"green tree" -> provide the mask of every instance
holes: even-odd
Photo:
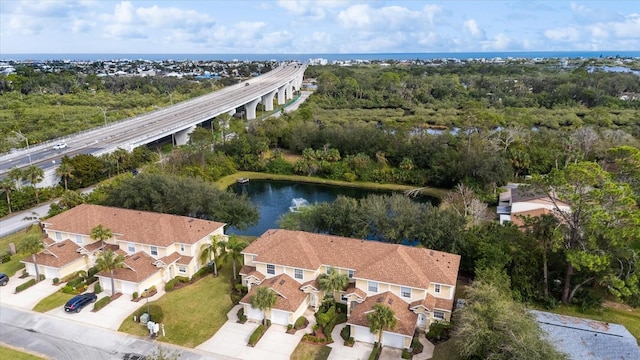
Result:
[[[26,254],[31,255],[31,259],[34,264],[35,269],[36,273],[36,282],[40,281],[39,271],[38,266],[37,260],[35,255],[45,249],[45,246],[43,242],[40,234],[30,234],[24,238],[19,247],[19,251]]]
[[[387,306],[383,304],[377,303],[372,306],[372,311],[367,314],[367,319],[369,323],[369,327],[372,334],[377,332],[378,342],[379,346],[381,346],[383,331],[386,330],[393,330],[397,323],[397,319],[393,311]]]
[[[348,275],[340,273],[334,268],[330,267],[327,272],[319,276],[318,281],[320,288],[325,292],[325,296],[331,296],[332,301],[334,298],[333,296],[335,291],[340,291],[346,289],[349,281]]]
[[[209,263],[213,260],[214,272],[214,276],[218,277],[217,267],[220,259],[226,252],[226,245],[224,240],[223,242],[223,236],[219,235],[211,235],[208,242],[202,245],[200,251],[200,263],[205,264]]]
[[[225,248],[220,257],[222,261],[225,262],[229,259],[232,261],[233,267],[233,277],[235,282],[237,279],[237,263],[243,260],[243,256],[242,252],[249,244],[245,241],[232,234],[229,236],[228,241],[220,244]]]
[[[542,249],[543,263],[543,293],[545,297],[549,297],[548,282],[548,259],[547,259],[549,250],[556,251],[558,250],[562,243],[562,236],[560,228],[560,223],[556,217],[552,214],[543,214],[543,215],[535,217],[528,216],[523,219],[524,223],[523,227],[524,227],[529,238],[533,241],[539,244]]]
[[[68,190],[68,181],[73,178],[75,177],[74,172],[75,172],[75,168],[73,166],[70,162],[65,160],[66,156],[62,159],[62,160],[60,164],[56,169],[56,174],[62,179],[64,186],[65,190]]]
[[[258,287],[254,295],[252,295],[250,299],[250,303],[253,308],[261,310],[265,312],[273,307],[277,301],[277,296],[275,292],[271,289],[267,287]],[[266,314],[263,320],[263,323],[266,327]]]
[[[108,250],[104,250],[99,253],[96,259],[96,267],[101,271],[105,271],[110,273],[112,294],[111,296],[115,296],[115,288],[114,271],[117,269],[121,269],[126,267],[125,262],[124,264],[125,259],[123,255],[117,253],[110,249]]]
[[[32,165],[24,169],[23,175],[23,179],[28,181],[34,189],[36,198],[36,203],[39,203],[39,193],[36,185],[44,180],[44,171],[42,168]]]
[[[630,187],[626,184],[612,180],[611,175],[602,169],[598,164],[590,162],[583,162],[569,165],[564,169],[552,171],[547,177],[535,176],[533,182],[534,188],[548,196],[553,205],[553,210],[563,225],[563,246],[565,250],[566,264],[565,276],[561,300],[565,303],[570,303],[578,289],[589,282],[596,281],[616,296],[629,296],[637,282],[633,269],[637,255],[631,245],[640,237],[640,214]],[[580,282],[573,285],[572,280],[576,272],[580,277]]]
[[[102,224],[99,224],[91,230],[91,235],[90,235],[92,239],[100,241],[104,241],[109,239],[113,236],[113,232],[108,228],[104,228]]]
[[[456,327],[452,338],[460,355],[467,359],[481,359],[506,360],[510,359],[541,360],[563,359],[565,357],[556,351],[553,346],[543,339],[544,334],[537,324],[526,311],[523,306],[512,299],[509,290],[509,279],[504,273],[494,270],[489,270],[480,274],[476,280],[467,290],[467,305],[457,313]]]
[[[0,180],[0,190],[5,193],[6,203],[7,201],[8,211],[10,215],[12,213],[11,202],[11,192],[15,190],[16,188],[15,181],[7,177],[4,177],[6,178]]]

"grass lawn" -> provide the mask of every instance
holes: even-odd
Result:
[[[0,345],[0,359],[23,360],[37,360],[46,359],[48,358],[34,355],[2,345]]]
[[[47,297],[41,300],[33,309],[35,311],[44,313],[58,307],[62,306],[75,295],[62,293],[60,290]]]
[[[327,359],[332,349],[329,346],[308,344],[303,342],[300,342],[292,354],[290,358],[292,360],[322,360]]]
[[[24,237],[30,234],[41,234],[41,230],[39,226],[32,226],[26,230],[22,231],[12,234],[0,239],[0,253],[5,253],[9,251],[9,244],[14,243],[17,249],[20,245],[19,245]],[[0,264],[0,272],[4,273],[10,276],[12,276],[20,269],[24,268],[24,264],[19,262],[26,256],[21,254],[16,254],[11,257],[11,261],[6,263]]]
[[[232,272],[232,267],[229,263],[220,269],[218,278],[209,275],[186,287],[167,293],[157,300],[149,303],[159,305],[163,308],[166,337],[158,336],[158,340],[192,348],[211,338],[222,326],[227,320],[226,315],[232,307],[230,296]],[[148,336],[148,330],[142,324],[133,322],[131,315],[120,326],[119,331],[141,336]],[[147,305],[141,301],[141,306]]]
[[[543,311],[548,311],[554,313],[571,316],[596,320],[611,323],[620,324],[626,327],[633,336],[640,342],[640,309],[629,310],[605,307],[600,311],[593,311],[582,312],[578,311],[577,307],[571,306],[561,305],[556,308],[551,310],[541,309],[537,309]]]
[[[235,183],[238,178],[245,178],[263,180],[276,180],[298,182],[311,183],[349,187],[376,190],[401,191],[410,190],[417,188],[416,186],[393,184],[382,184],[370,182],[351,182],[325,179],[321,178],[304,176],[290,175],[283,175],[263,173],[254,172],[240,171],[222,178],[214,183],[220,188],[225,189]],[[426,187],[422,189],[422,193],[434,197],[441,198],[449,191],[445,189]]]
[[[451,340],[446,341],[435,346],[433,355],[432,360],[456,360],[461,359],[456,350],[455,343]]]

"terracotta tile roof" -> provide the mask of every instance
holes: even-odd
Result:
[[[532,217],[532,218],[540,216],[546,214],[553,214],[553,211],[546,208],[540,208],[536,209],[513,213],[511,215],[511,222],[515,225],[519,227],[524,226],[524,219],[528,216]]]
[[[244,265],[241,269],[239,273],[239,274],[247,276],[252,276],[256,277],[260,281],[264,280],[265,276],[261,273],[257,271],[255,267]]]
[[[157,260],[161,261],[166,265],[168,265],[179,260],[181,256],[179,253],[175,252],[170,255],[163,257]]]
[[[56,268],[60,268],[71,262],[84,257],[79,252],[80,247],[74,242],[68,239],[63,241],[52,244],[47,247],[41,252],[35,255],[37,264]],[[27,256],[20,262],[33,263],[31,256]]]
[[[83,248],[88,252],[93,252],[97,250],[100,250],[104,248],[106,244],[102,241],[96,241],[94,242],[83,246]]]
[[[184,265],[188,265],[192,262],[193,258],[194,257],[188,256],[181,256],[176,263],[179,264]]]
[[[128,266],[122,269],[118,269],[114,270],[114,278],[121,280],[137,283],[141,282],[160,270],[160,269],[153,264],[155,259],[143,251],[139,251],[125,258],[124,263]],[[100,271],[97,276],[105,277],[110,279],[110,272]]]
[[[267,231],[245,249],[243,253],[256,255],[254,261],[314,270],[318,269],[321,265],[326,265],[355,270],[355,278],[368,279],[419,288],[427,288],[430,282],[455,285],[461,256],[428,249],[320,234],[280,229]]]
[[[165,247],[177,242],[188,244],[193,244],[215,230],[226,225],[222,223],[188,217],[103,206],[87,204],[82,204],[44,221],[45,228],[49,230],[56,230],[79,234],[90,234],[92,229],[100,224],[112,231],[118,239]]]
[[[48,237],[46,237],[43,239],[43,243],[46,245],[44,246],[48,246],[56,243],[56,241]]]
[[[383,293],[368,297],[365,301],[359,304],[354,304],[351,315],[346,323],[351,324],[369,327],[369,323],[367,319],[367,315],[372,309],[373,305],[380,303],[388,307],[393,311],[397,321],[395,328],[391,329],[384,329],[387,331],[397,333],[408,336],[413,336],[417,321],[418,315],[409,309],[409,305],[399,297],[390,292]]]
[[[352,283],[350,283],[345,292],[345,295],[354,294],[361,298],[361,299],[365,299],[367,298],[367,294],[362,290],[354,286],[356,285]]]
[[[316,290],[320,290],[320,286],[317,278],[312,280],[311,280],[304,283],[299,287],[302,288],[306,286],[307,286],[311,287]]]
[[[428,310],[432,312],[436,309],[451,311],[453,307],[453,299],[445,299],[436,297],[430,294],[427,294],[426,298],[422,300],[413,301],[409,306],[410,309],[413,309],[419,306],[423,306]]]
[[[300,284],[296,280],[285,274],[281,274],[279,275],[264,281],[259,285],[252,288],[250,292],[242,298],[241,303],[250,304],[251,302],[251,298],[255,293],[259,287],[268,287],[275,291],[278,296],[276,303],[272,308],[275,309],[291,312],[295,312],[308,295],[299,289]]]

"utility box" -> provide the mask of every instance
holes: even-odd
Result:
[[[140,323],[144,324],[145,326],[148,323],[149,319],[149,314],[147,313],[143,313],[140,317]]]

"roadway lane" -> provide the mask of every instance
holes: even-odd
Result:
[[[31,147],[28,153],[26,149],[18,150],[11,154],[5,154],[0,157],[0,177],[6,173],[10,168],[26,166],[29,162],[28,156],[30,152],[32,163],[45,169],[51,168],[59,164],[60,158],[65,155],[71,156],[81,153],[90,153],[96,155],[109,152],[118,147],[124,147],[128,144],[149,141],[150,137],[163,133],[180,130],[241,106],[269,92],[274,91],[292,79],[304,73],[306,66],[292,65],[283,65],[267,73],[239,84],[233,85],[212,93],[130,119],[111,124],[105,127],[89,130],[63,139],[69,147],[61,150],[53,150],[53,145],[61,139],[49,143]],[[251,85],[245,86],[246,82]]]

